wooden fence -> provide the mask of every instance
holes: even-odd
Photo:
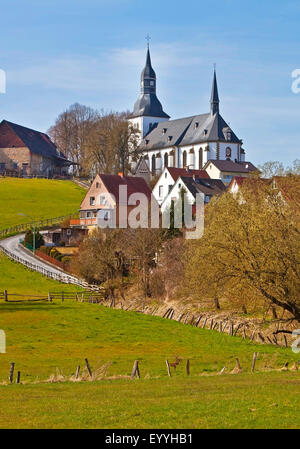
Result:
[[[96,292],[87,291],[79,292],[49,292],[45,294],[39,295],[28,293],[27,294],[11,293],[6,290],[4,292],[0,292],[0,301],[3,300],[6,302],[16,303],[47,301],[51,302],[56,301],[74,300],[80,302],[98,303],[102,303],[106,298],[106,294],[105,289],[100,290],[102,291]]]
[[[23,232],[25,232],[29,229],[33,229],[34,227],[37,229],[45,228],[60,224],[65,220],[74,218],[78,216],[78,215],[77,211],[76,213],[66,215],[52,218],[44,219],[35,222],[31,222],[17,225],[11,227],[0,231],[0,238],[3,238],[8,235],[15,234]]]

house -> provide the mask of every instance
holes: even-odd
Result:
[[[149,47],[148,46],[145,66],[141,74],[140,87],[140,94],[136,102],[132,113],[129,118],[129,122],[140,130],[140,140],[139,149],[141,157],[146,164],[149,176],[155,176],[161,173],[165,167],[183,168],[186,166],[192,169],[202,169],[208,160],[228,160],[239,162],[245,161],[245,151],[243,147],[243,142],[224,119],[220,113],[220,104],[216,72],[214,69],[211,94],[210,98],[209,111],[195,115],[171,120],[164,110],[157,96],[156,89],[156,74],[152,66]],[[141,176],[140,169],[145,174],[145,164],[138,163],[136,167],[136,175]]]
[[[56,146],[51,140],[47,134],[24,127],[5,120],[0,123],[0,174],[10,173],[19,176],[33,176],[52,177],[56,175],[63,175],[67,174],[69,166],[73,163],[67,159],[64,154],[60,152]]]
[[[228,185],[232,181],[233,177],[250,177],[253,173],[258,171],[256,167],[250,162],[234,162],[230,160],[210,160],[205,164],[204,169],[208,174],[210,178],[217,179],[221,179],[224,183]]]
[[[181,196],[182,191],[186,192],[188,202],[193,205],[196,200],[196,194],[199,193],[204,194],[204,202],[206,205],[210,201],[213,196],[222,194],[226,189],[226,187],[223,182],[219,179],[200,178],[194,175],[192,176],[180,176],[175,183],[174,186],[167,196],[163,202],[161,206],[161,212],[163,213],[171,207],[171,203],[177,201]]]
[[[128,205],[131,195],[136,193],[140,193],[146,196],[148,202],[155,201],[151,191],[146,182],[143,178],[128,176],[123,176],[121,172],[119,175],[102,174],[98,174],[93,181],[89,190],[80,206],[80,220],[71,220],[70,225],[77,226],[91,230],[98,226],[98,219],[101,219],[111,225],[115,222],[116,226],[120,226],[119,213],[121,208],[127,207],[127,216],[125,217],[126,225],[129,212],[136,207],[136,204],[132,205]]]
[[[172,189],[175,183],[180,176],[191,177],[196,176],[200,178],[209,178],[208,174],[203,170],[196,170],[185,168],[165,167],[157,182],[154,187],[152,192],[155,198],[160,206],[169,193]]]

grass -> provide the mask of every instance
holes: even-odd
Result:
[[[32,219],[37,220],[67,215],[76,212],[79,208],[80,204],[86,193],[84,189],[70,181],[57,180],[35,179],[2,178],[0,181],[0,208],[1,212],[0,221],[0,230],[19,224],[31,222]],[[20,213],[27,216],[19,215]]]
[[[294,427],[299,416],[299,372],[268,371],[279,368],[287,361],[291,363],[298,358],[290,349],[255,344],[247,340],[189,326],[171,320],[108,308],[98,305],[66,301],[62,302],[35,304],[0,304],[0,328],[5,330],[7,338],[7,354],[0,354],[0,381],[7,381],[10,361],[16,362],[16,370],[20,370],[24,385],[0,386],[0,407],[5,407],[5,417],[0,418],[0,427],[61,428],[111,427],[118,428],[165,427],[211,428],[216,427]],[[68,377],[73,375],[78,364],[83,368],[86,356],[93,370],[104,363],[111,362],[107,374],[115,379],[96,382],[62,383],[33,383],[47,380],[58,369]],[[184,359],[171,378],[167,377],[165,359],[173,360],[177,354]],[[121,375],[130,375],[134,359],[140,360],[141,379],[134,381],[117,378]],[[215,375],[225,364],[228,373],[235,365],[235,357],[239,357],[244,373],[237,375]],[[250,374],[251,359],[254,351],[258,351],[257,373]],[[191,362],[191,377],[187,377],[185,371],[185,361],[188,357]],[[18,410],[18,422],[14,420]]]
[[[255,344],[247,340],[193,327],[156,317],[107,308],[94,304],[55,301],[54,303],[0,303],[0,328],[6,332],[7,352],[0,355],[0,411],[0,428],[236,428],[295,428],[299,420],[299,372],[276,372],[284,363],[297,361],[297,357],[290,349]],[[63,215],[77,210],[85,191],[72,183],[63,181],[2,179],[0,183],[1,229],[26,221],[26,217],[18,216],[19,211],[37,219]],[[49,291],[78,290],[75,286],[62,285],[9,260],[0,253],[0,291],[7,289],[9,293],[45,294]],[[102,381],[49,383],[49,379],[58,369],[68,380],[79,364],[83,368],[85,356],[89,359],[93,371],[109,362],[106,380]],[[21,371],[21,385],[6,385],[11,361],[16,362],[15,371]],[[226,374],[221,376],[215,375],[225,364],[227,374],[235,367],[235,357],[239,357],[244,372],[238,375]],[[178,354],[183,360],[170,379],[167,375],[165,360],[173,361]],[[141,379],[132,381],[119,376],[129,376],[135,358],[140,361]],[[249,373],[253,351],[259,352],[256,374]],[[191,375],[186,377],[185,362],[190,359]]]
[[[203,377],[151,379],[132,381],[104,381],[92,383],[30,385],[18,386],[0,387],[1,396],[0,403],[5,411],[0,417],[0,427],[11,428],[127,428],[131,429],[148,428],[201,428],[205,429],[224,428],[297,428],[299,423],[299,373],[271,373],[269,374],[242,374],[237,376]]]

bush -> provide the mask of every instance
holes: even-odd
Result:
[[[24,245],[27,246],[33,247],[34,235],[33,237],[33,232],[31,229],[26,231],[24,241]],[[35,248],[38,249],[43,245],[44,245],[44,240],[42,235],[36,229],[35,234]]]

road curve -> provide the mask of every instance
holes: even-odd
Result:
[[[30,268],[41,273],[65,283],[72,283],[84,286],[88,284],[69,274],[61,270],[46,262],[41,260],[28,252],[19,244],[21,239],[23,240],[25,234],[21,234],[4,239],[0,241],[0,249],[2,248],[9,253],[8,256],[12,255],[23,260],[17,260],[17,261],[26,265],[25,261],[26,262],[31,265]]]

